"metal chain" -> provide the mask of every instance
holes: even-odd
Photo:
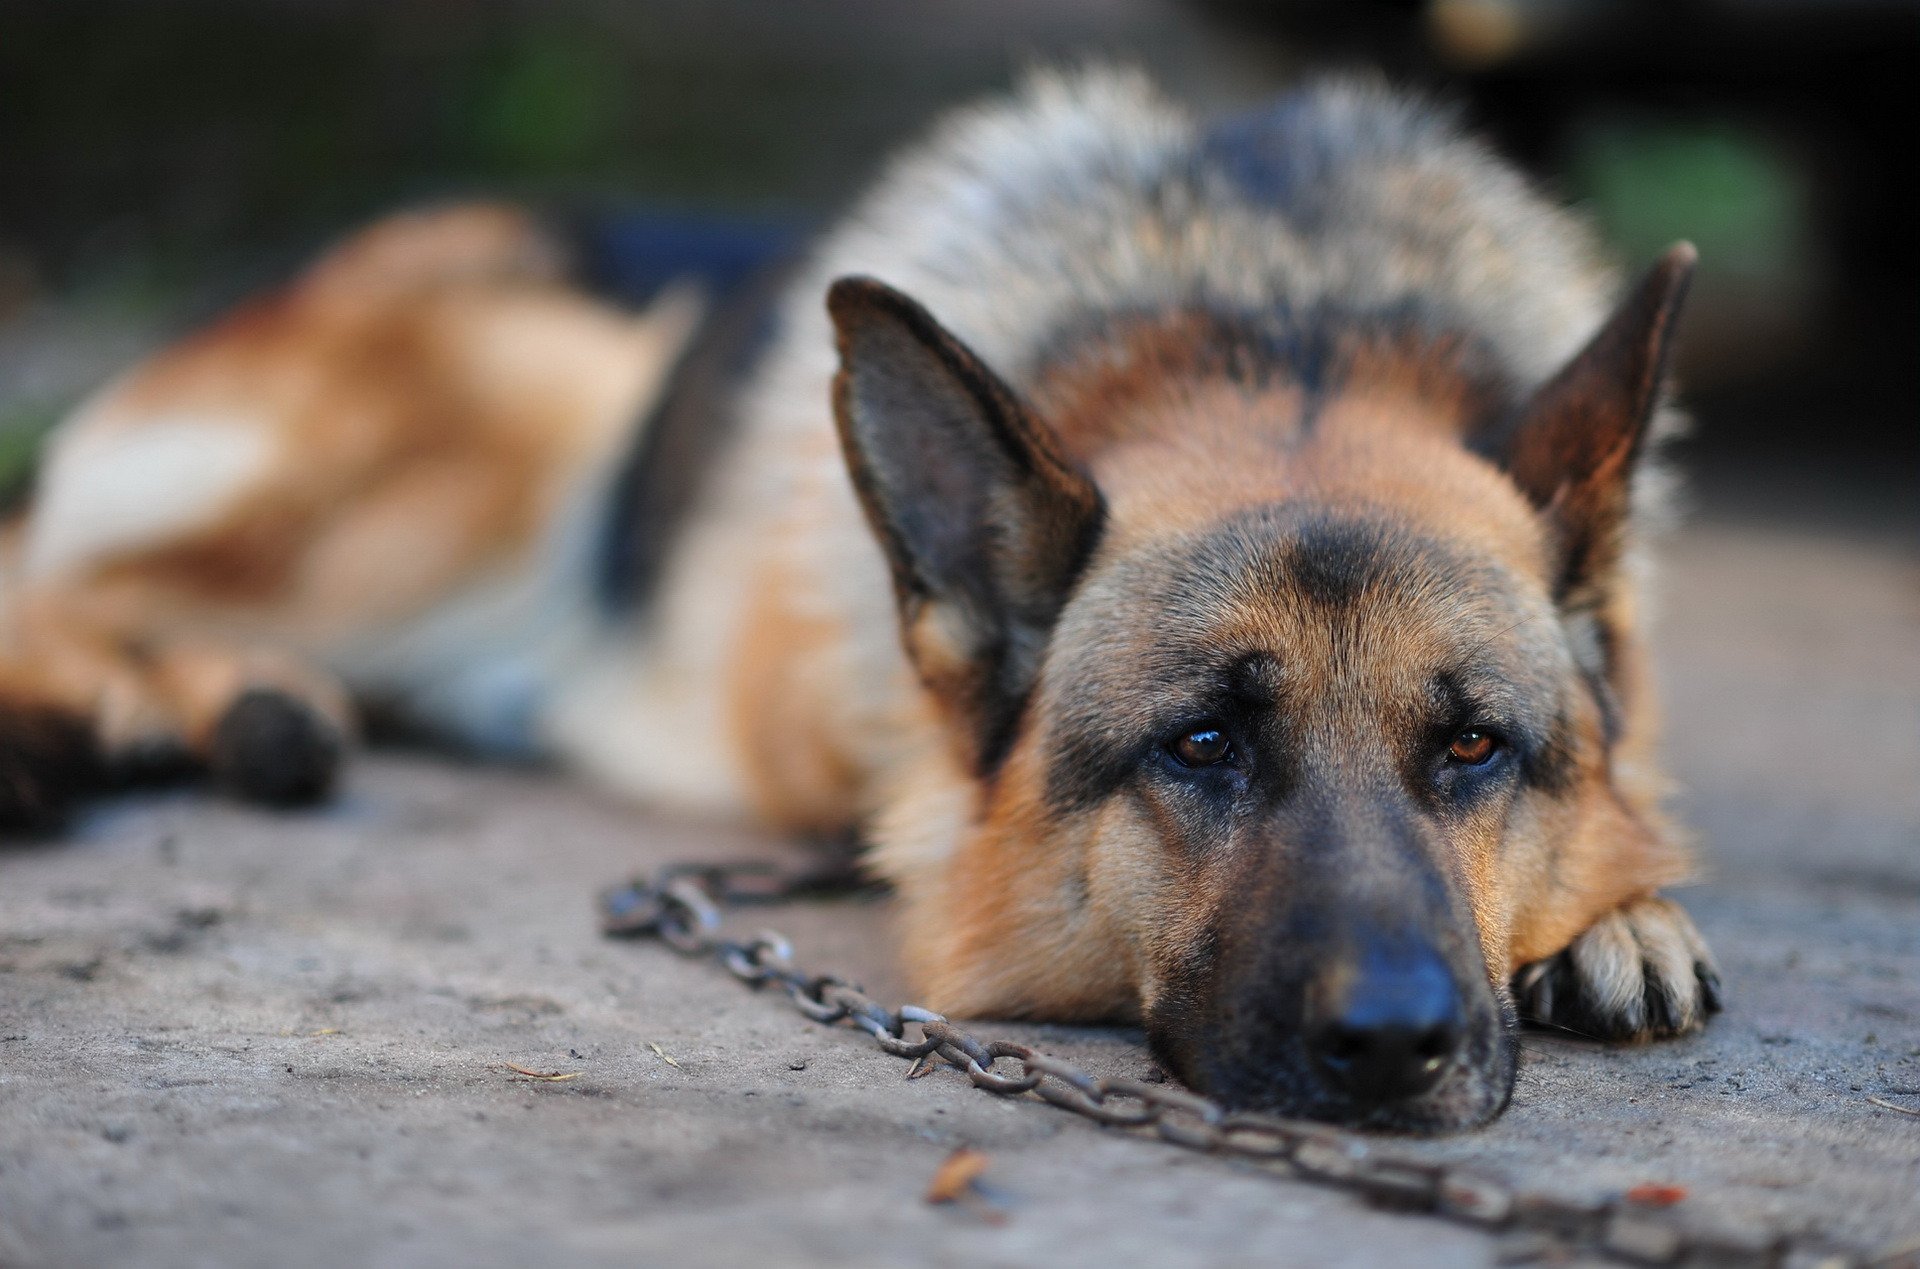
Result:
[[[909,1078],[925,1074],[941,1061],[957,1068],[978,1088],[1002,1097],[1037,1099],[1107,1127],[1153,1133],[1176,1146],[1282,1168],[1293,1177],[1354,1192],[1376,1207],[1429,1214],[1506,1235],[1501,1261],[1561,1260],[1578,1252],[1636,1264],[1802,1264],[1839,1269],[1868,1263],[1858,1255],[1761,1230],[1746,1236],[1691,1232],[1665,1210],[1623,1197],[1599,1202],[1513,1187],[1423,1159],[1366,1136],[1320,1123],[1228,1109],[1207,1098],[1169,1085],[1102,1077],[1013,1041],[982,1039],[936,1012],[912,1005],[890,1010],[845,978],[798,969],[788,939],[769,931],[741,941],[721,935],[722,908],[773,903],[845,889],[857,879],[850,869],[794,874],[762,864],[676,865],[604,892],[600,928],[612,938],[657,938],[684,956],[715,961],[753,989],[777,986],[805,1018],[824,1025],[848,1024],[865,1032],[882,1051],[914,1062]]]

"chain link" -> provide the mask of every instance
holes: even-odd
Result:
[[[600,928],[612,938],[657,938],[684,956],[712,960],[754,989],[777,986],[805,1018],[826,1025],[848,1024],[865,1032],[883,1052],[914,1062],[908,1078],[920,1078],[944,1063],[963,1072],[974,1086],[1001,1097],[1036,1099],[1106,1127],[1152,1133],[1173,1145],[1272,1167],[1302,1179],[1355,1193],[1377,1207],[1432,1215],[1506,1235],[1501,1262],[1556,1261],[1581,1253],[1634,1264],[1802,1264],[1838,1269],[1869,1263],[1856,1254],[1761,1229],[1744,1235],[1692,1231],[1665,1210],[1621,1198],[1599,1203],[1517,1188],[1394,1149],[1390,1144],[1326,1124],[1228,1108],[1175,1086],[1099,1076],[1016,1042],[982,1039],[938,1013],[912,1005],[890,1009],[844,978],[797,969],[789,940],[770,930],[742,940],[722,936],[723,910],[845,890],[857,880],[851,869],[793,874],[762,864],[677,865],[603,892]]]

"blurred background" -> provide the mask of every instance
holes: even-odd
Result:
[[[1692,237],[1704,254],[1679,368],[1700,427],[1690,446],[1697,500],[1710,509],[1920,538],[1920,307],[1909,196],[1920,5],[1892,0],[815,0],[0,0],[0,481],[18,487],[38,436],[80,396],[141,351],[286,271],[335,233],[397,204],[469,193],[806,227],[830,216],[890,150],[944,105],[1005,84],[1025,61],[1094,54],[1145,62],[1177,94],[1223,109],[1277,90],[1305,69],[1371,65],[1451,99],[1554,192],[1590,210],[1623,263],[1637,267],[1674,238]]]

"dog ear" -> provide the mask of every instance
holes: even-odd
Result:
[[[987,366],[914,300],[870,278],[842,278],[827,294],[841,359],[833,399],[840,441],[858,498],[891,566],[905,645],[922,679],[957,717],[971,762],[988,770],[1004,755],[1057,614],[1098,536],[1105,509],[1096,487],[1061,456],[1051,435]]]
[[[1632,480],[1654,414],[1661,400],[1676,320],[1698,256],[1691,244],[1681,243],[1668,250],[1580,353],[1535,393],[1514,424],[1498,438],[1493,456],[1553,526],[1560,554],[1554,588],[1562,602],[1579,603],[1584,593],[1603,584],[1617,562],[1628,514]]]

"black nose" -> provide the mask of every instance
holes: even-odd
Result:
[[[1308,1037],[1314,1060],[1328,1082],[1358,1104],[1370,1106],[1407,1099],[1430,1089],[1441,1077],[1460,1046],[1466,1027],[1462,996],[1449,969],[1436,951],[1423,951],[1409,955],[1369,956]]]

